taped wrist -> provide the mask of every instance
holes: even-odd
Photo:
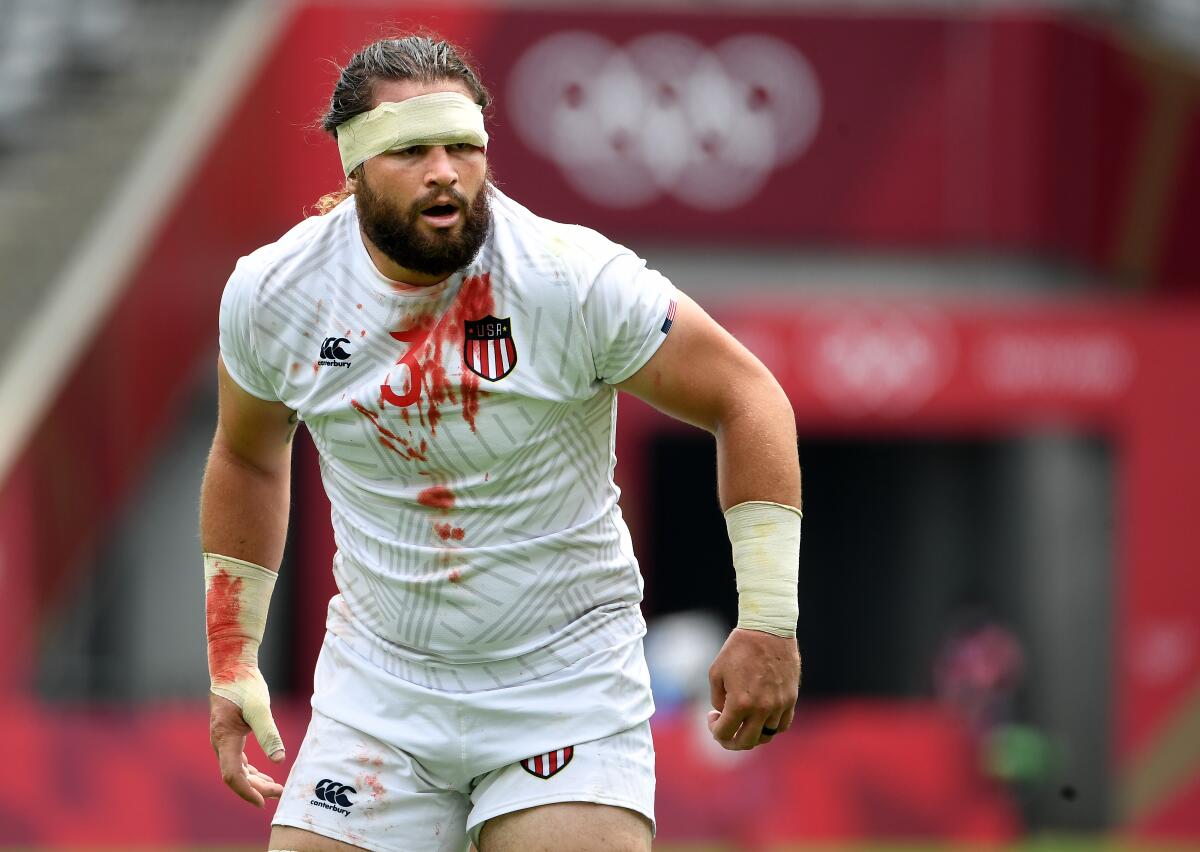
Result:
[[[210,691],[235,703],[242,711],[243,718],[251,726],[265,753],[271,755],[283,746],[270,714],[268,687],[258,667],[258,650],[265,631],[267,613],[277,574],[264,567],[238,559],[204,552],[206,603],[206,625]]]
[[[724,513],[731,545],[739,599],[738,628],[757,630],[783,637],[794,637],[798,618],[798,599],[797,595],[799,548],[801,533],[802,513],[794,507],[766,501],[748,501],[731,507]]]

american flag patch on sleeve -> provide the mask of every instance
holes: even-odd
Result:
[[[673,323],[676,313],[677,305],[677,301],[672,299],[669,304],[667,314],[660,331],[664,334],[668,333]]]

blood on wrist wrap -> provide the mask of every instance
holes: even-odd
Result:
[[[267,613],[276,578],[276,572],[246,561],[211,553],[204,553],[206,601],[206,621],[208,660],[212,693],[235,703],[242,711],[243,718],[252,729],[265,754],[270,756],[284,747],[270,711],[269,691],[258,666],[257,654],[265,631]]]
[[[731,544],[739,598],[739,612],[738,627],[766,632],[780,637],[794,637],[798,618],[798,566],[802,513],[794,507],[766,501],[747,501],[731,507],[724,514]]]

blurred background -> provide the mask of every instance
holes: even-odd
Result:
[[[247,0],[0,0],[0,745],[10,780],[0,802],[0,845],[9,848],[264,848],[269,816],[239,803],[222,787],[208,743],[197,506],[200,477],[215,421],[216,317],[221,289],[237,257],[281,235],[342,180],[334,143],[314,128],[342,61],[389,25],[430,27],[469,49],[492,91],[490,162],[506,191],[540,215],[594,227],[635,249],[714,314],[773,370],[796,408],[806,497],[800,592],[805,681],[796,726],[768,749],[733,755],[713,746],[702,726],[708,664],[735,617],[733,577],[715,494],[712,440],[623,399],[617,473],[647,584],[648,649],[657,700],[659,847],[683,850],[1036,845],[1040,848],[1200,848],[1200,562],[1194,534],[1200,503],[1200,0],[712,2],[429,4]],[[328,512],[311,445],[300,430],[289,545],[262,659],[290,754],[301,740],[331,581]]]

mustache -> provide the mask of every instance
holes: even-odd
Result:
[[[468,205],[467,198],[454,188],[444,188],[431,191],[411,205],[410,209],[413,213],[418,214],[425,209],[436,204],[440,198],[450,198],[449,202],[460,209],[466,209]]]

